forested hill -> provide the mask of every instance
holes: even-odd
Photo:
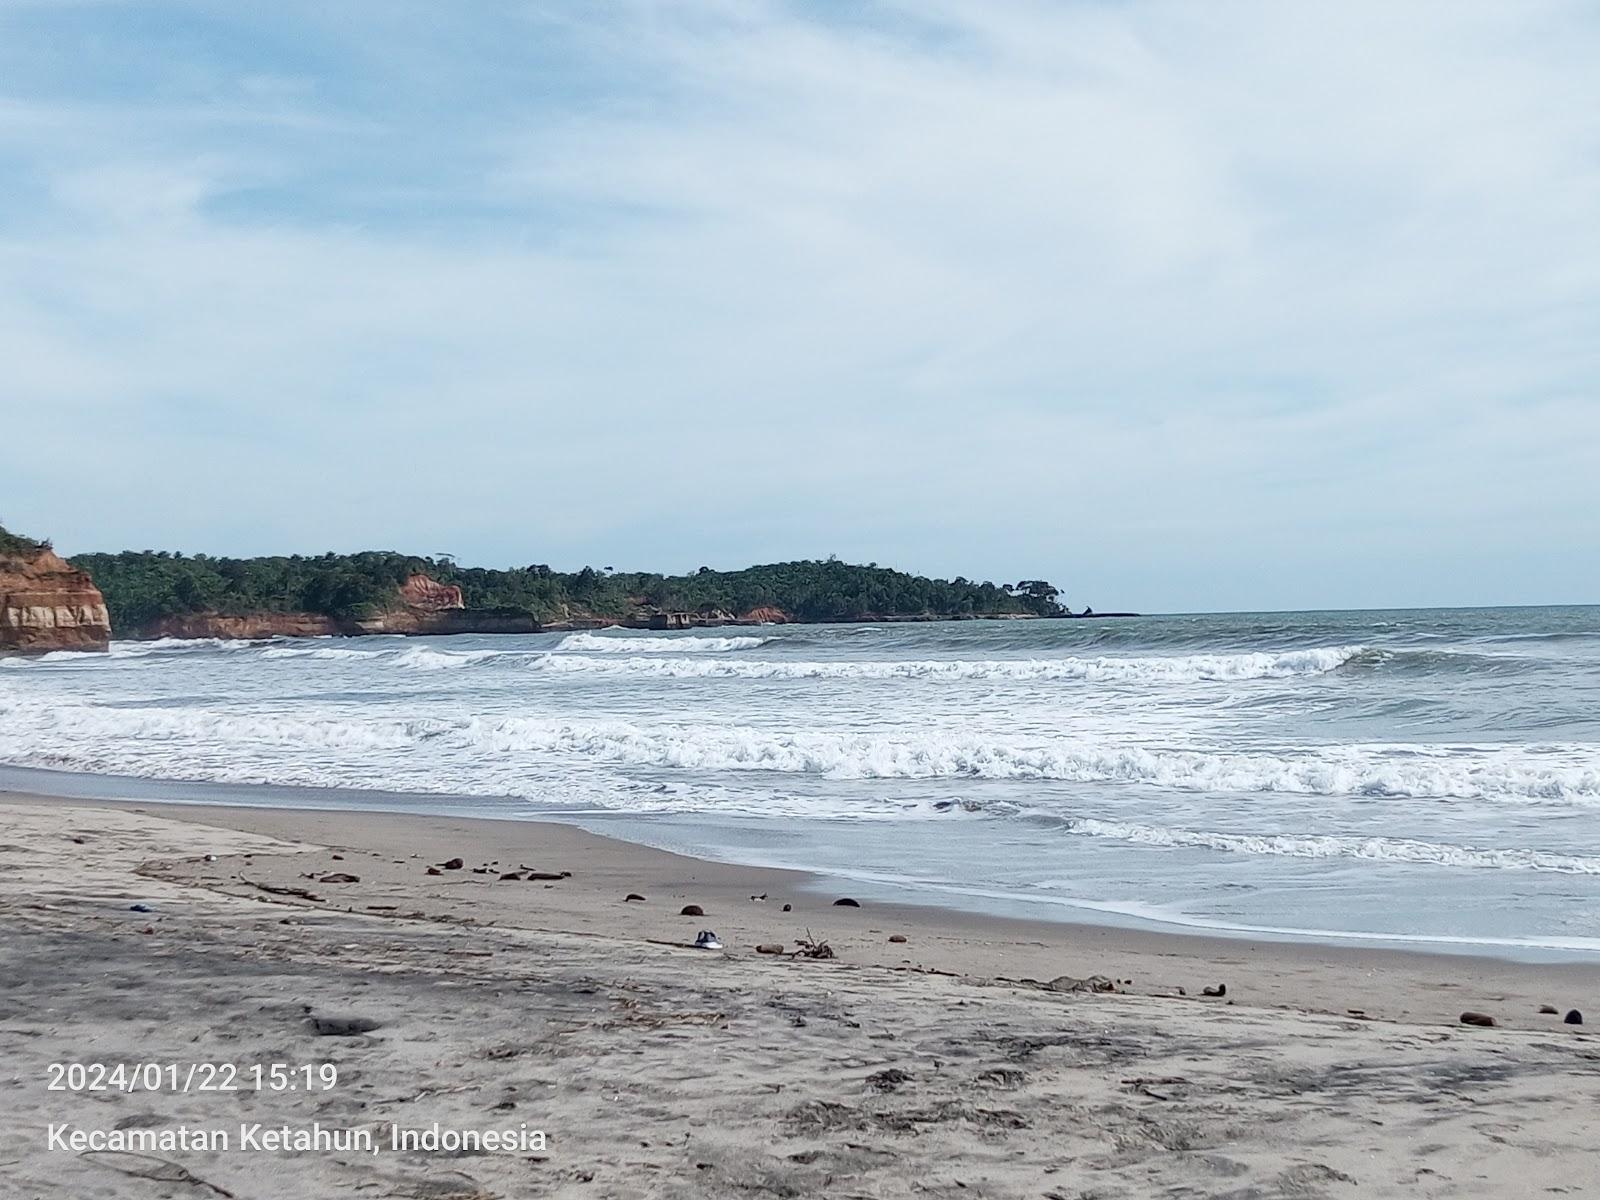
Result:
[[[699,570],[682,576],[586,569],[567,574],[539,564],[507,570],[460,567],[452,561],[386,552],[239,559],[143,551],[76,556],[71,562],[91,574],[107,601],[116,630],[132,631],[167,618],[203,613],[313,613],[341,620],[361,618],[394,605],[401,584],[417,573],[460,588],[467,608],[521,612],[547,625],[582,619],[634,620],[653,611],[717,612],[738,618],[768,608],[797,621],[995,616],[1055,616],[1063,613],[1057,589],[1042,580],[1004,586],[962,579],[936,580],[874,565],[852,565],[832,559],[771,564],[730,571]]]

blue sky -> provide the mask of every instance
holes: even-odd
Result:
[[[498,566],[540,561],[673,570],[832,554],[940,574],[1057,579],[1074,603],[1159,610],[1600,601],[1600,12],[1583,3],[1144,3],[316,3],[0,2],[0,519],[75,550],[160,547],[234,554],[390,547]]]

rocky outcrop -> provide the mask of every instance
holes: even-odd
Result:
[[[66,563],[46,545],[0,555],[0,655],[45,653],[59,650],[106,651],[110,636],[110,622],[105,602],[89,576]]]
[[[410,576],[399,590],[398,600],[404,608],[420,612],[438,612],[446,610],[459,610],[465,607],[462,590],[459,586],[443,584],[422,573],[417,573]]]
[[[396,610],[357,620],[341,631],[350,634],[442,635],[472,633],[538,633],[543,628],[535,618],[520,609],[471,609],[458,607],[432,611],[415,609]]]
[[[789,615],[781,609],[773,606],[762,606],[751,609],[737,620],[742,624],[781,624],[790,623],[791,619]]]
[[[535,619],[518,609],[467,609],[460,587],[441,583],[420,572],[409,577],[396,593],[396,601],[390,608],[367,617],[344,619],[308,612],[198,613],[158,619],[139,628],[134,635],[141,638],[208,638],[254,640],[278,637],[390,635],[440,635],[464,633],[536,633],[542,628]]]
[[[171,638],[204,638],[256,640],[278,637],[309,637],[337,635],[346,632],[342,624],[330,617],[306,612],[257,612],[240,614],[202,613],[178,615],[157,619],[139,627],[135,636],[144,639]]]

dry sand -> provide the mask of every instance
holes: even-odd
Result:
[[[1600,1194],[1600,1041],[1538,1006],[1600,1010],[1600,968],[1182,937],[992,919],[906,907],[835,908],[826,885],[800,874],[717,865],[613,842],[559,825],[346,813],[129,805],[0,795],[0,1040],[10,1112],[0,1123],[0,1197],[527,1197],[531,1196],[1504,1197]],[[387,1132],[388,1126],[543,1130],[544,1150],[476,1153],[186,1150],[143,1156],[50,1149],[46,1131],[309,1126]],[[51,1062],[337,1064],[339,1081],[331,1091],[47,1091]],[[756,943],[793,944],[808,931],[838,952],[832,961],[758,955]],[[1115,994],[1048,990],[1028,981],[1099,975],[1121,981]],[[378,1024],[366,1034],[323,1035],[316,1021],[356,1016]],[[698,928],[716,929],[725,951],[687,948]],[[1462,1009],[1493,1013],[1502,1028],[1461,1027]],[[501,880],[524,866],[565,878]],[[704,906],[704,919],[676,915],[689,902]],[[1225,999],[1198,995],[1224,982]]]

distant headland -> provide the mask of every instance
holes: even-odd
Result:
[[[593,568],[563,573],[541,563],[504,570],[464,567],[447,557],[412,556],[389,551],[241,558],[154,551],[82,554],[62,561],[44,544],[0,530],[0,592],[12,575],[23,581],[25,564],[48,554],[53,579],[85,605],[94,594],[81,626],[96,632],[61,634],[57,627],[76,623],[60,605],[4,605],[34,610],[15,619],[30,630],[10,637],[10,649],[103,648],[107,627],[122,639],[392,634],[519,633],[621,626],[659,630],[745,624],[879,622],[1127,616],[1123,613],[1070,613],[1057,586],[1038,578],[1011,584],[935,579],[872,564],[849,564],[834,558],[758,565],[730,572],[709,569],[678,575]],[[37,570],[27,568],[30,595],[38,595]]]

